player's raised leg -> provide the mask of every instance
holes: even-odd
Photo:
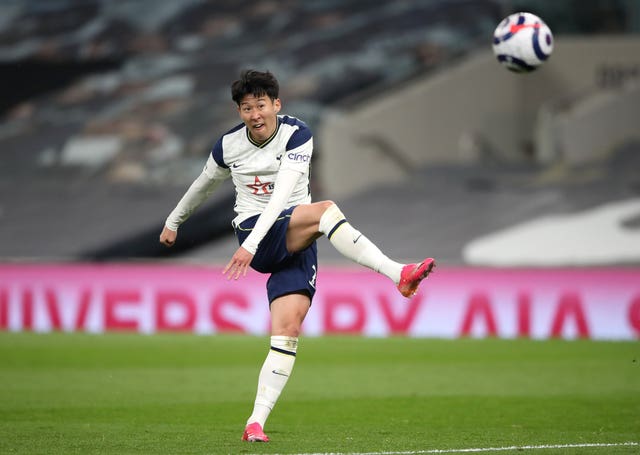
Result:
[[[291,251],[298,251],[309,245],[312,241],[325,234],[334,247],[344,256],[356,262],[388,277],[395,282],[403,296],[409,297],[416,293],[420,282],[428,276],[435,266],[434,259],[428,258],[417,264],[403,264],[392,260],[365,236],[348,222],[345,216],[333,201],[323,201],[318,203],[300,205],[294,209],[287,233],[287,248]]]

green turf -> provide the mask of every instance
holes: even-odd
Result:
[[[239,439],[254,398],[257,375],[267,349],[268,339],[243,336],[23,334],[0,333],[0,454],[187,454],[407,452],[435,449],[494,447],[551,444],[640,442],[640,342],[456,340],[332,338],[304,338],[301,342],[296,367],[287,387],[266,428],[273,441],[268,444],[241,443]],[[640,453],[640,447],[619,447],[540,450],[536,453],[590,454]]]

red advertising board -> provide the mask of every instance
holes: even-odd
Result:
[[[640,269],[620,268],[592,269],[491,269],[439,267],[421,287],[420,292],[411,299],[403,298],[388,279],[365,269],[321,267],[317,280],[318,290],[302,330],[308,335],[344,333],[371,336],[397,335],[444,338],[493,336],[497,337],[618,339],[627,340],[640,338]],[[147,333],[174,331],[201,333],[238,332],[256,334],[268,334],[269,316],[265,288],[266,277],[254,272],[237,281],[227,281],[219,267],[137,264],[52,264],[48,265],[0,264],[0,331],[79,331],[97,333],[112,331],[129,331]]]

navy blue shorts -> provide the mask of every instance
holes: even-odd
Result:
[[[282,212],[261,242],[257,251],[251,263],[251,267],[261,273],[271,273],[267,283],[267,291],[269,303],[277,298],[288,294],[299,293],[306,293],[312,300],[315,292],[317,269],[317,246],[315,240],[310,246],[303,250],[295,253],[288,252],[286,246],[286,234],[294,206],[282,211]],[[259,216],[255,215],[234,227],[239,244],[243,242],[252,230]]]

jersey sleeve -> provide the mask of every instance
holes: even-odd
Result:
[[[204,166],[203,171],[210,179],[215,180],[224,180],[230,176],[230,171],[228,166],[224,165],[224,162],[217,160],[214,154],[215,152],[215,146],[214,149],[208,158],[208,159]]]
[[[222,168],[216,162],[212,153],[208,159],[200,175],[194,181],[166,220],[165,226],[172,230],[177,231],[179,227],[214,191],[230,174],[229,169]]]
[[[285,153],[282,156],[280,169],[289,169],[305,173],[309,167],[313,151],[313,137],[309,128],[305,125],[301,123],[296,131],[291,136],[286,145]]]
[[[223,146],[223,137],[221,137],[214,145],[211,151],[209,159],[205,167],[205,171],[208,167],[212,169],[214,168],[213,164],[217,165],[218,168],[225,169],[229,170],[229,166],[225,163],[224,159]]]

